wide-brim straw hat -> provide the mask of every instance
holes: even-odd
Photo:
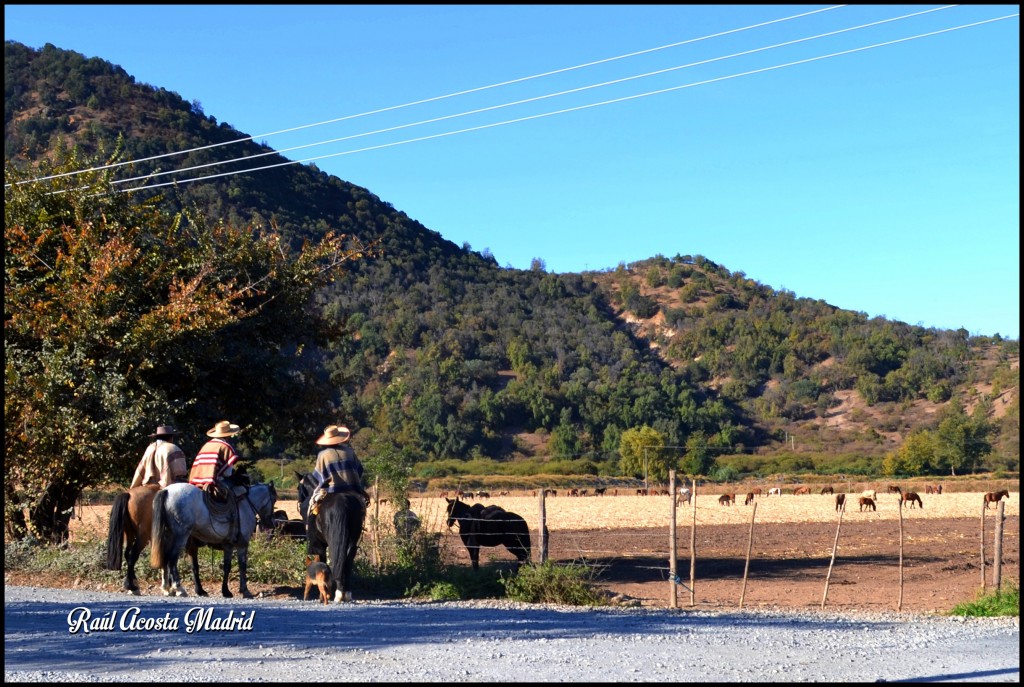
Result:
[[[233,436],[239,432],[241,428],[237,425],[226,421],[219,421],[215,426],[206,433],[208,437],[217,438],[228,437]]]
[[[325,428],[323,435],[316,440],[316,444],[321,445],[335,445],[343,443],[349,439],[351,435],[349,429],[343,426],[331,425]]]
[[[168,425],[159,425],[154,433],[148,436],[151,438],[155,438],[163,436],[174,436],[180,433],[178,431],[175,427]]]

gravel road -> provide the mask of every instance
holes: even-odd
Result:
[[[328,606],[299,600],[136,597],[113,593],[4,585],[5,681],[74,682],[306,682],[335,681],[358,682],[861,682],[894,681],[1019,682],[1019,618],[971,619],[889,613],[780,612],[752,611],[715,612],[638,608],[584,608],[504,602],[360,602]],[[233,622],[235,629],[214,629]],[[69,617],[80,624],[74,633]],[[199,630],[187,625],[198,618]]]

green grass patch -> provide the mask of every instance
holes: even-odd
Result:
[[[1012,616],[1019,617],[1019,589],[1018,585],[1008,584],[1001,589],[980,594],[975,600],[957,605],[949,614],[970,617],[993,617]]]

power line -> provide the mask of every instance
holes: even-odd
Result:
[[[948,5],[943,7],[935,8],[847,28],[837,30],[731,54],[617,79],[501,104],[391,127],[257,154],[132,177],[114,181],[115,185],[172,174],[176,174],[246,160],[251,160],[263,157],[365,137],[486,112],[617,84],[743,56],[862,29],[956,7],[958,5]],[[73,172],[65,174],[77,174]]]
[[[617,103],[732,79],[794,66],[900,43],[991,23],[1019,16],[1019,12],[1012,14],[912,36],[776,65],[706,80],[564,109],[451,131],[346,151],[229,172],[126,189],[121,189],[115,192],[126,192],[194,182],[245,173],[259,171],[376,150],[482,130]]]
[[[308,124],[268,133],[255,135],[223,142],[107,165],[29,180],[17,183],[28,183],[113,168],[135,163],[148,161],[205,150],[301,130],[410,107],[514,84],[598,65],[727,35],[828,11],[845,7],[848,5],[838,5],[816,10],[726,31],[608,58],[488,85],[361,113],[332,119],[312,124]]]

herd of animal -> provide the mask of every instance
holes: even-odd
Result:
[[[134,567],[144,547],[150,546],[152,567],[161,569],[161,591],[166,595],[187,596],[178,572],[178,559],[183,551],[190,555],[197,596],[207,596],[200,582],[197,552],[204,545],[223,550],[222,596],[232,597],[227,585],[233,557],[237,553],[241,594],[247,598],[253,597],[247,586],[248,543],[257,529],[307,540],[307,549],[304,601],[315,586],[323,603],[352,600],[349,582],[366,513],[353,502],[358,497],[330,493],[315,515],[308,510],[313,488],[310,475],[298,475],[299,520],[288,519],[285,512],[274,508],[278,496],[273,482],[248,486],[235,514],[229,515],[205,498],[202,492],[189,484],[174,484],[160,491],[156,486],[137,487],[118,494],[112,506],[107,543],[107,569],[118,570],[127,562],[123,588],[134,594],[140,594]],[[473,569],[478,571],[480,546],[503,546],[516,557],[516,568],[531,560],[530,532],[525,518],[498,505],[470,504],[461,500],[475,494],[458,490],[454,499],[446,498],[447,527],[459,526],[460,537],[468,552]],[[925,508],[920,494],[890,484],[886,492],[897,495],[900,508]],[[420,523],[411,511],[396,513],[396,532],[411,533]],[[860,512],[877,510],[877,491],[871,488],[856,495]],[[836,512],[845,510],[848,495],[829,486],[821,488],[820,495],[834,495]],[[984,493],[984,508],[1009,497],[1008,490]],[[691,503],[692,491],[685,487],[677,490],[677,503]],[[736,493],[725,493],[718,496],[719,505],[732,506],[736,504]],[[755,486],[747,493],[743,504],[750,505],[763,489]],[[811,494],[810,486],[797,486],[793,495]],[[942,494],[942,485],[926,487],[926,494]],[[767,496],[782,496],[781,486],[767,489]],[[568,495],[587,496],[587,490],[570,489]],[[475,496],[489,498],[488,492],[479,491]],[[594,495],[604,495],[605,488],[598,488]]]

